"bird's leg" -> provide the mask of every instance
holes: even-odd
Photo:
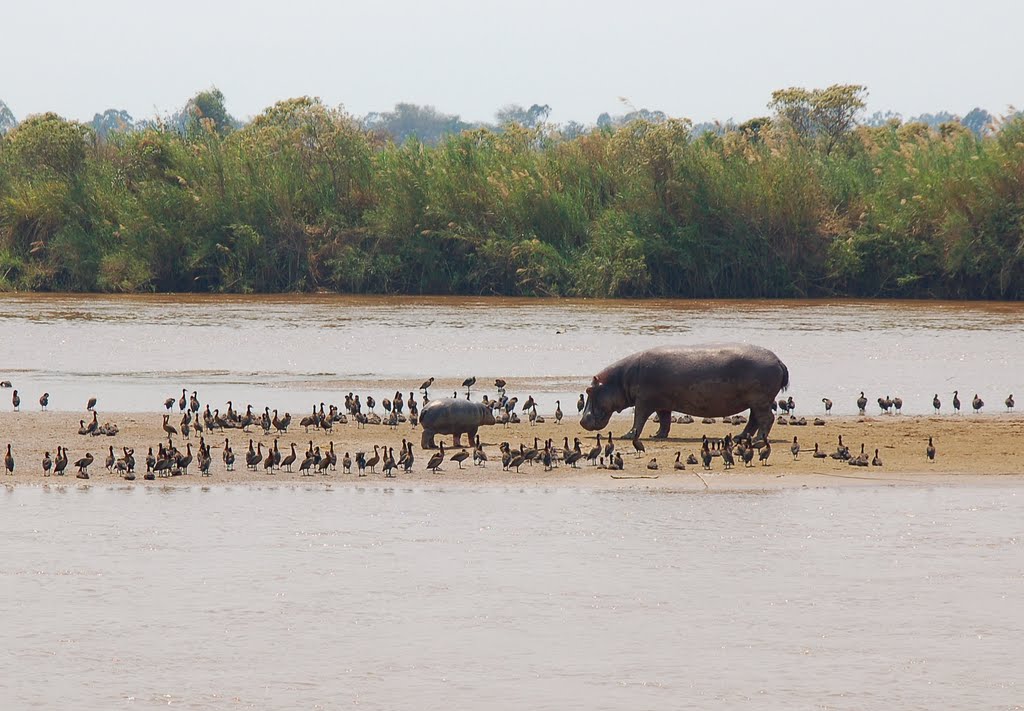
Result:
[[[659,422],[659,431],[654,435],[654,439],[666,439],[669,434],[671,423],[672,410],[658,410],[657,414]]]

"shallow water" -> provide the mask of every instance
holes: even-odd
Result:
[[[1020,640],[1024,638],[1024,552],[1020,535],[1024,498],[1018,486],[858,488],[715,494],[531,489],[187,488],[21,487],[0,490],[0,583],[4,645],[0,708],[124,708],[389,709],[636,709],[641,708],[750,709],[1021,709]]]
[[[907,413],[931,413],[931,395],[939,392],[949,412],[952,391],[958,389],[967,410],[974,392],[981,393],[989,412],[1001,412],[1004,397],[1020,385],[1019,350],[1024,340],[1024,307],[1002,303],[847,301],[602,301],[311,296],[212,297],[168,295],[141,297],[34,295],[0,295],[0,325],[4,342],[1,378],[13,381],[27,407],[34,407],[41,392],[50,391],[52,409],[81,410],[90,395],[100,396],[99,408],[109,411],[151,411],[183,388],[199,390],[201,400],[222,408],[226,400],[303,413],[313,401],[340,402],[345,392],[355,391],[381,398],[414,389],[429,376],[460,382],[475,374],[483,387],[497,377],[507,378],[514,394],[533,393],[546,413],[559,397],[567,413],[593,374],[625,354],[660,344],[743,340],[772,348],[787,364],[800,414],[820,413],[822,396],[835,400],[834,413],[852,414],[860,389],[874,402],[879,395],[902,395]]]

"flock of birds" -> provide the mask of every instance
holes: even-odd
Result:
[[[305,476],[335,472],[340,461],[332,441],[322,450],[311,438],[301,455],[293,442],[282,452],[277,437],[287,434],[293,423],[291,414],[267,407],[256,413],[251,405],[239,412],[229,400],[224,411],[201,405],[197,392],[183,388],[180,397],[168,397],[163,404],[168,413],[177,406],[181,416],[176,426],[170,422],[171,414],[162,414],[162,429],[168,440],[147,449],[143,479],[184,475],[192,468],[209,477],[214,455],[205,436],[235,430],[250,434],[255,426],[266,436],[275,433],[272,447],[250,437],[243,457],[248,471],[298,471]],[[561,448],[551,439],[519,444],[518,449],[505,440],[499,444],[496,458],[506,472],[540,464],[546,472],[561,465],[577,468],[582,462],[614,472],[624,470],[627,461],[610,432],[596,434],[596,444],[585,449],[581,439],[564,437]],[[382,414],[378,414],[374,397],[348,393],[341,407],[320,402],[296,423],[301,427],[329,434],[336,425],[387,425],[393,429],[404,423],[417,427],[420,404],[412,391],[406,398],[401,391],[381,400]],[[728,435],[720,439],[702,437],[699,455],[676,452],[672,466],[676,471],[699,464],[708,471],[718,459],[727,471],[739,462],[748,467],[767,464],[773,451],[770,442]],[[416,460],[413,442],[403,439],[397,455],[392,445],[373,445],[373,451],[344,452],[340,460],[343,473],[376,474],[378,469],[387,477],[411,471]],[[816,442],[812,450],[805,450],[795,435],[788,449],[795,461],[806,451],[814,458],[831,458],[856,466],[882,466],[878,448],[870,456],[862,443],[858,454],[853,453],[840,436],[835,451],[825,453]],[[485,466],[491,459],[478,435],[468,448],[445,449],[443,444],[426,460],[425,469],[437,473],[447,461],[462,467],[471,457],[475,466]],[[72,462],[67,446],[57,446],[55,456],[46,451],[41,463],[43,476],[63,476],[70,464],[80,479],[88,479],[96,457],[90,452]],[[519,423],[518,397],[506,397],[506,380],[495,379],[496,397],[483,396],[481,401],[493,409],[497,425]],[[107,471],[130,481],[137,478],[135,449],[123,445],[117,453],[110,444],[103,462]],[[80,419],[78,435],[116,436],[120,430],[116,424],[99,422],[94,396],[86,404],[92,420]],[[772,404],[781,425],[806,425],[807,419],[795,417],[796,404],[792,396]],[[903,404],[901,397],[877,397],[880,414],[900,414]],[[545,422],[532,395],[519,408],[532,424]],[[236,456],[229,438],[225,436],[221,456],[226,472],[235,470]],[[7,444],[4,462],[6,474],[14,474],[15,462],[11,444]],[[645,456],[644,443],[635,437],[631,443],[635,459]],[[426,405],[434,377],[421,384],[421,404]],[[869,400],[862,391],[856,402],[859,413],[865,415]],[[930,462],[937,457],[932,436],[924,452]],[[981,412],[984,402],[976,393],[971,403],[974,412]],[[673,423],[688,424],[695,421],[690,415],[673,416]],[[742,415],[722,419],[733,426],[747,422]],[[21,399],[16,389],[11,399],[15,411],[20,411]],[[957,390],[953,392],[952,407],[959,414],[961,404]],[[650,458],[645,467],[652,471],[661,468],[657,458]],[[560,423],[564,414],[557,400],[553,421]],[[468,400],[477,378],[464,380]],[[41,411],[49,406],[49,392],[39,397]],[[938,414],[943,404],[936,393],[931,404]],[[1003,402],[1010,413],[1015,405],[1012,393]],[[576,411],[583,412],[587,399],[580,393]],[[833,402],[822,397],[825,414],[830,414]],[[190,440],[194,432],[200,438],[194,451]],[[814,425],[825,425],[825,420],[816,416]],[[12,387],[8,381],[0,381],[0,387]],[[716,423],[714,419],[702,418],[704,424]]]

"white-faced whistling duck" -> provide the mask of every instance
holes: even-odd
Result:
[[[700,451],[702,465],[704,469],[710,470],[713,457],[709,448],[707,439],[705,437]]]
[[[685,470],[685,464],[681,460],[681,452],[677,451],[675,456],[675,460],[673,465],[674,469],[679,470]]]
[[[771,453],[771,449],[770,442],[765,441],[764,445],[761,450],[758,457],[760,462],[763,466],[767,466],[769,457]]]
[[[602,442],[602,434],[598,433],[596,436],[597,443],[594,447],[590,449],[586,457],[587,461],[589,461],[596,466],[597,458],[601,455],[602,449],[601,440]]]
[[[79,474],[85,474],[84,478],[88,478],[88,467],[94,462],[94,458],[91,453],[87,453],[85,457],[81,458],[74,463],[74,466],[79,469]]]
[[[868,402],[863,391],[861,391],[859,396],[856,402],[858,408],[859,414],[864,415],[866,408]]]
[[[54,460],[54,473],[59,476],[63,476],[69,460],[66,449],[58,446],[56,456]]]
[[[462,462],[469,458],[469,453],[464,447],[462,450],[452,455],[449,459],[449,461],[455,461],[458,465],[459,469],[462,469]]]
[[[371,473],[375,473],[374,467],[381,461],[378,445],[374,445],[374,454],[366,460],[366,465],[370,470]]]
[[[7,450],[5,456],[5,470],[8,475],[13,475],[14,470],[15,466],[15,461],[12,453],[11,444],[7,444]]]
[[[793,436],[793,441],[790,447],[790,450],[794,460],[798,459],[800,451],[800,447],[797,436]]]
[[[648,462],[647,467],[648,470],[658,470],[658,465],[656,457],[652,457],[650,461]]]
[[[875,448],[873,459],[872,457],[871,464],[873,466],[882,466],[882,461],[879,455],[879,450]]]
[[[639,438],[640,437],[636,437],[632,440],[632,444],[636,453],[636,456],[639,457],[645,452],[645,447],[643,443]]]
[[[933,440],[931,436],[929,436],[928,444],[926,450],[926,455],[929,461],[934,461],[936,454],[936,449],[933,443]]]
[[[443,443],[439,443],[439,451],[433,454],[427,464],[426,469],[436,473],[440,467],[444,460],[444,448]]]

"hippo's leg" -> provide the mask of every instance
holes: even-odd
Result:
[[[634,421],[632,429],[622,436],[622,439],[630,440],[639,438],[648,419],[652,415],[653,410],[650,406],[637,404],[634,408]]]
[[[425,450],[430,449],[437,449],[436,445],[434,442],[434,432],[425,428],[424,427],[421,437],[421,448]]]
[[[654,436],[655,439],[664,439],[668,437],[672,419],[672,410],[659,410],[657,413],[659,424],[659,430]]]
[[[747,422],[743,430],[735,439],[742,439],[747,437],[751,437],[758,431],[759,421],[755,414],[755,410],[751,408]]]
[[[461,442],[462,433],[461,431],[457,431],[453,433],[453,446],[458,448],[463,446]]]
[[[774,418],[769,404],[764,405],[750,410],[752,420],[756,412],[757,426],[757,440],[768,441],[768,436],[775,422]]]
[[[469,439],[468,446],[473,447],[475,443],[478,428],[472,427],[467,430],[467,435]]]

